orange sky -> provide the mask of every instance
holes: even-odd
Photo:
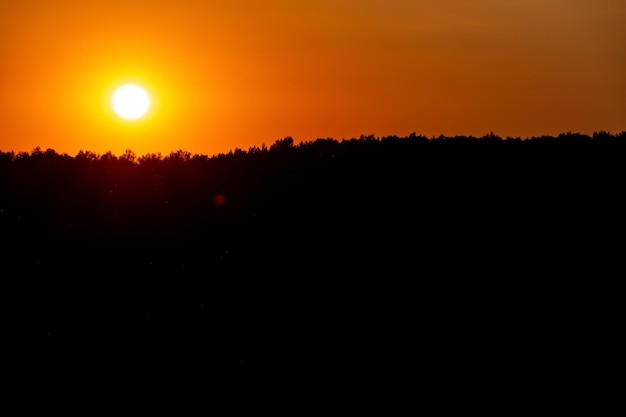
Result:
[[[208,155],[272,143],[289,135],[297,142],[329,137],[339,139],[370,135],[482,135],[492,131],[502,136],[528,136],[568,132],[592,133],[601,129],[617,133],[626,129],[626,1],[622,0],[298,0],[164,0],[0,0],[0,151],[30,151],[36,146],[74,155],[80,150],[120,154],[129,148],[139,155],[180,149]],[[148,88],[154,103],[148,116],[136,122],[122,121],[110,109],[110,97],[115,87],[130,80]]]

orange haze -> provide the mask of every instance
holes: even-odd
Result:
[[[74,155],[80,150],[120,154],[129,148],[139,155],[182,149],[194,153],[213,154],[268,144],[290,135],[296,142],[331,137],[339,140],[365,134],[482,135],[492,131],[502,136],[528,136],[566,132],[626,131],[626,0],[411,0],[216,0],[139,1],[119,0],[0,0],[0,151],[30,151],[36,146]],[[154,105],[147,117],[138,122],[124,122],[113,114],[108,101],[116,85],[135,81],[150,91]]]

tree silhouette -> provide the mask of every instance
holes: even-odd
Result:
[[[155,363],[190,366],[239,376],[288,369],[306,373],[330,373],[343,366],[356,376],[365,362],[371,372],[384,378],[386,369],[404,369],[410,357],[431,358],[419,369],[434,380],[444,374],[458,376],[479,362],[482,372],[521,372],[520,368],[545,365],[536,345],[560,349],[554,332],[595,340],[614,323],[591,312],[613,307],[603,295],[587,296],[597,282],[611,282],[623,274],[624,203],[626,135],[599,131],[591,136],[569,132],[556,136],[504,139],[491,132],[481,137],[367,136],[338,141],[328,137],[298,144],[289,136],[270,145],[208,157],[179,150],[166,155],[125,152],[120,156],[81,151],[74,157],[37,147],[31,152],[0,152],[0,223],[3,245],[3,279],[17,326],[37,347],[50,338],[64,348],[75,344],[104,362],[68,358],[64,363],[91,367],[86,373],[121,372],[129,364],[128,351],[114,346],[136,346],[147,373]],[[580,330],[583,316],[593,318],[595,337]]]

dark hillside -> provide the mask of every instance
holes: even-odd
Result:
[[[267,375],[282,375],[289,380],[319,380],[339,391],[342,383],[376,391],[381,380],[395,380],[406,371],[437,396],[457,383],[504,389],[493,381],[521,382],[545,371],[575,378],[570,361],[579,361],[578,371],[585,371],[579,348],[591,340],[610,345],[615,309],[609,289],[624,276],[624,192],[626,184],[626,135],[600,132],[592,137],[576,134],[520,140],[489,135],[481,138],[367,137],[343,141],[324,139],[296,145],[288,137],[267,148],[253,148],[210,157],[180,151],[169,155],[96,155],[85,151],[74,157],[37,149],[29,154],[0,153],[0,229],[2,233],[2,282],[15,355],[38,369],[46,369],[41,385],[54,387],[56,374],[72,372],[88,395],[101,394],[103,381],[117,380],[112,390],[178,390],[203,389],[203,383],[170,381],[190,370],[227,379],[236,386],[262,384]]]

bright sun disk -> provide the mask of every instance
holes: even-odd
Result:
[[[132,120],[140,118],[148,111],[150,104],[150,99],[146,91],[142,88],[136,85],[128,84],[117,89],[112,98],[112,105],[115,112],[121,117],[125,119]]]

